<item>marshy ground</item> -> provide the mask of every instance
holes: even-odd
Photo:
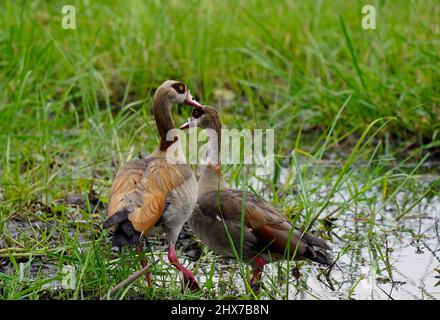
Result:
[[[111,1],[72,1],[77,8],[76,30],[61,29],[63,1],[0,2],[0,299],[96,299],[106,296],[110,289],[141,266],[134,249],[127,248],[119,255],[112,253],[108,231],[102,229],[109,188],[117,168],[128,160],[151,152],[158,141],[150,104],[155,87],[168,78],[183,79],[200,102],[218,106],[226,128],[275,128],[276,165],[271,176],[258,176],[254,165],[229,165],[224,168],[228,185],[260,194],[279,208],[299,227],[312,223],[311,231],[330,241],[337,264],[330,270],[308,262],[273,263],[265,271],[260,293],[252,292],[243,284],[250,275],[249,267],[215,256],[185,228],[178,242],[179,255],[195,273],[203,289],[198,293],[182,292],[179,274],[167,263],[164,238],[152,238],[144,254],[152,262],[153,289],[148,289],[142,278],[119,292],[116,298],[141,299],[440,299],[440,157],[439,26],[440,6],[437,1],[377,1],[378,29],[365,31],[361,27],[363,1],[283,1],[268,7],[265,1],[246,1],[239,5],[232,1],[139,2]],[[191,110],[174,109],[175,123],[182,123]]]

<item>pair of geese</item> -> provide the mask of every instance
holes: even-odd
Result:
[[[248,192],[229,189],[222,179],[220,163],[203,165],[199,182],[194,173],[184,159],[177,157],[171,159],[167,151],[171,146],[180,148],[178,138],[167,139],[167,133],[176,128],[170,111],[174,105],[185,104],[194,107],[191,116],[181,129],[196,126],[200,128],[216,130],[218,139],[217,144],[208,143],[208,155],[220,151],[221,123],[218,113],[213,107],[203,106],[194,99],[183,82],[167,80],[155,91],[152,108],[160,138],[160,145],[148,158],[131,160],[119,169],[111,187],[108,208],[108,217],[103,226],[111,229],[113,235],[112,242],[114,248],[119,248],[123,245],[136,245],[139,253],[142,249],[140,237],[165,232],[168,243],[168,260],[182,273],[184,286],[194,291],[198,290],[199,286],[192,272],[178,262],[175,246],[178,236],[184,223],[188,221],[193,232],[215,253],[228,257],[235,258],[239,257],[252,266],[251,287],[257,286],[266,263],[287,259],[301,260],[308,259],[326,265],[331,264],[331,260],[326,251],[330,249],[325,241],[311,236],[292,226],[290,221],[269,203]],[[147,271],[146,278],[151,287],[151,275]]]

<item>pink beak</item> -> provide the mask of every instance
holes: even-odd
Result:
[[[193,98],[189,90],[188,89],[186,96],[185,101],[184,99],[184,104],[189,105],[195,108],[202,109],[203,109],[203,106]]]
[[[181,125],[180,128],[181,130],[188,129],[190,126],[190,119],[188,119],[188,121]]]

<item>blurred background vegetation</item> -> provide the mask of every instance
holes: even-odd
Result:
[[[278,127],[296,134],[300,127],[306,132],[326,131],[349,94],[354,97],[341,115],[340,124],[336,129],[338,136],[356,135],[363,131],[368,123],[380,117],[396,117],[383,133],[391,147],[408,147],[413,144],[430,148],[439,147],[440,112],[439,107],[439,26],[440,6],[437,1],[317,1],[279,1],[269,4],[265,1],[129,1],[70,1],[76,8],[76,30],[61,29],[61,11],[64,1],[3,1],[0,5],[0,89],[1,149],[10,144],[17,152],[28,133],[49,146],[56,144],[56,130],[81,127],[91,132],[113,128],[115,119],[142,107],[144,98],[149,102],[154,89],[165,79],[179,79],[187,82],[193,92],[202,102],[226,107],[222,113],[228,126]],[[377,10],[377,30],[361,29],[362,7],[366,4],[374,4]],[[122,137],[133,123],[116,128]],[[151,120],[151,112],[145,112],[144,116]],[[36,148],[43,143],[34,143],[30,148]]]

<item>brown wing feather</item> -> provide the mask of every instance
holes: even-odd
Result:
[[[251,230],[258,240],[258,244],[256,244],[257,250],[270,251],[272,254],[285,255],[290,236],[290,255],[296,254],[297,257],[303,254],[306,248],[306,244],[302,241],[296,232],[291,231],[292,227],[291,223],[274,207],[269,203],[256,197],[255,195],[248,193],[246,195],[246,200],[245,223]]]
[[[146,168],[150,163],[151,161],[136,159],[128,162],[119,169],[115,177],[110,190],[110,195],[108,207],[108,216],[110,217],[117,212],[122,209],[126,207],[125,199],[127,195],[134,193],[143,175]]]
[[[284,256],[286,252],[286,248],[290,237],[290,256],[295,255],[297,259],[303,259],[315,245],[328,250],[327,244],[322,240],[316,239],[308,235],[304,235],[297,229],[292,230],[293,226],[278,210],[269,203],[260,199],[255,195],[237,190],[221,190],[219,195],[217,192],[211,192],[203,195],[199,198],[198,203],[199,208],[204,214],[214,219],[216,215],[223,218],[225,222],[237,225],[241,224],[241,213],[243,210],[243,197],[246,197],[244,208],[244,222],[245,228],[251,232],[255,237],[254,249],[258,252],[263,251],[265,252],[270,251],[272,255]],[[220,201],[217,200],[220,195]]]
[[[191,168],[185,164],[177,164],[169,163],[165,158],[151,158],[143,160],[132,160],[122,167],[118,172],[113,183],[110,193],[110,198],[108,212],[109,217],[124,208],[130,212],[128,217],[136,231],[143,233],[148,232],[156,223],[163,213],[165,206],[168,193],[183,183],[193,174]]]

